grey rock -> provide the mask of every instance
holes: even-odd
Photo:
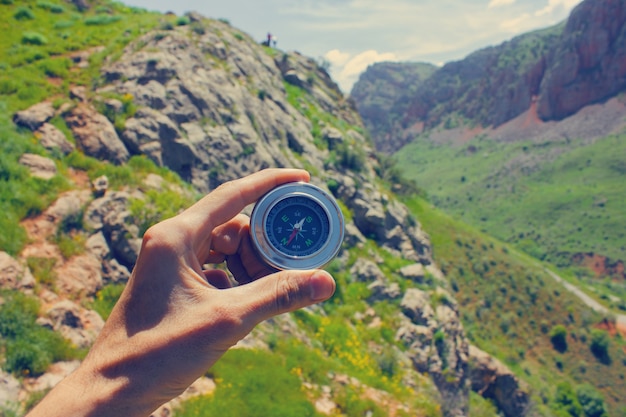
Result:
[[[36,282],[29,269],[25,266],[21,264],[7,253],[0,251],[0,288],[3,289],[15,290],[26,289],[30,289],[34,288]]]
[[[401,268],[399,271],[400,275],[407,279],[416,282],[423,282],[425,275],[425,270],[423,264],[416,263]]]
[[[352,268],[350,269],[350,273],[353,279],[359,282],[385,281],[386,279],[385,275],[375,263],[367,259],[359,258],[354,264]]]
[[[81,103],[65,115],[66,122],[72,131],[77,141],[78,146],[88,155],[101,159],[105,159],[117,164],[120,164],[127,161],[130,155],[111,123],[106,117],[100,114],[92,106]]]
[[[383,281],[378,280],[368,285],[368,289],[371,291],[371,295],[368,299],[369,302],[374,302],[386,300],[394,300],[400,298],[402,294],[400,287],[398,283],[386,283]]]
[[[27,128],[33,131],[35,131],[54,116],[55,112],[54,108],[50,102],[42,102],[32,106],[25,110],[17,112],[12,119],[16,124]]]
[[[434,319],[434,311],[430,303],[430,296],[425,292],[415,288],[411,288],[406,291],[401,303],[401,307],[402,311],[414,324],[427,326],[431,326]]]
[[[0,410],[5,409],[14,410],[18,408],[19,401],[20,385],[19,381],[16,378],[0,369]]]
[[[472,345],[469,346],[470,375],[471,389],[484,397],[492,400],[496,405],[507,417],[526,416],[531,407],[531,401],[528,388],[503,364],[485,352]]]
[[[99,198],[105,195],[108,189],[109,183],[108,177],[106,175],[102,175],[92,181],[92,189],[93,193],[96,198]]]
[[[45,123],[37,129],[36,135],[39,139],[40,144],[47,149],[51,150],[56,148],[66,155],[72,152],[75,147],[72,143],[68,141],[64,133],[50,123]]]
[[[56,165],[52,159],[41,156],[34,154],[26,153],[21,156],[19,160],[19,164],[24,166],[28,168],[31,174],[36,177],[48,180],[55,176],[57,172]]]

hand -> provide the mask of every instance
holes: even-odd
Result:
[[[334,279],[324,271],[283,271],[274,273],[257,258],[249,239],[249,219],[239,213],[269,190],[283,183],[309,180],[307,171],[271,169],[224,184],[183,213],[154,226],[146,232],[134,271],[120,299],[87,357],[77,371],[56,387],[29,416],[147,416],[161,404],[177,396],[214,364],[226,351],[244,337],[260,322],[278,314],[298,309],[329,298],[335,290]],[[224,270],[203,270],[203,264],[225,261],[234,278],[240,285],[233,287]]]

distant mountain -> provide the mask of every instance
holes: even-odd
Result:
[[[626,90],[626,3],[620,0],[586,0],[575,8],[566,22],[550,28],[522,35],[500,45],[479,50],[462,60],[446,64],[427,79],[404,87],[391,106],[391,118],[399,123],[376,125],[377,115],[362,111],[365,124],[374,124],[374,140],[379,151],[393,152],[412,140],[415,134],[439,125],[450,127],[463,123],[485,127],[497,127],[532,109],[540,121],[557,121],[572,115],[587,105],[603,102]],[[369,68],[355,85],[352,96],[360,109],[373,99],[362,94],[364,84],[370,86],[373,68]],[[410,74],[413,70],[410,63],[401,69],[402,64],[397,64],[396,71]],[[391,129],[380,135],[382,127]]]
[[[351,96],[357,105],[365,125],[374,138],[379,138],[378,142],[388,145],[394,142],[391,133],[401,120],[402,115],[406,113],[411,97],[423,81],[429,78],[438,68],[430,63],[405,63],[383,62],[370,65],[352,89]]]

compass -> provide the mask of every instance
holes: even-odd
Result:
[[[256,204],[250,217],[250,229],[253,245],[264,262],[279,270],[294,269],[302,270],[319,268],[330,262],[339,252],[344,236],[344,218],[336,201],[327,193],[318,187],[307,183],[297,182],[282,185],[265,194]]]

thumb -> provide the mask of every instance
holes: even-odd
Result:
[[[257,323],[283,313],[293,311],[325,300],[331,297],[335,290],[335,281],[330,274],[322,270],[314,270],[304,271],[291,270],[283,271],[272,274],[241,287],[245,287],[247,292],[244,303],[248,304],[247,309],[250,315],[249,319]]]

